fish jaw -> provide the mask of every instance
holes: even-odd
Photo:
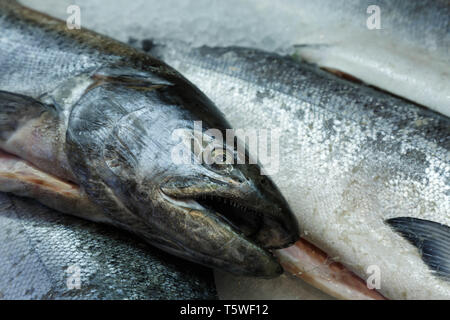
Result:
[[[297,222],[284,198],[269,178],[258,173],[255,166],[238,165],[234,166],[226,165],[219,170],[216,165],[214,170],[205,170],[201,175],[188,177],[171,177],[161,185],[161,191],[167,196],[178,201],[186,200],[193,201],[205,210],[211,211],[230,223],[232,227],[240,231],[247,237],[251,239],[266,249],[275,249],[287,247],[297,241],[300,233]]]
[[[177,215],[170,219],[171,223],[179,224],[178,230],[188,230],[183,239],[183,247],[177,253],[191,260],[195,257],[196,261],[208,265],[213,260],[217,267],[239,275],[255,276],[270,278],[281,274],[282,270],[267,250],[286,247],[295,242],[299,236],[298,224],[293,217],[289,208],[282,197],[275,198],[274,194],[278,189],[272,189],[272,194],[256,186],[257,180],[251,179],[241,171],[234,169],[233,174],[223,175],[211,171],[209,176],[195,177],[171,177],[160,187],[162,200],[161,205],[166,213],[173,212]],[[264,187],[272,182],[265,177],[259,177],[265,180]],[[186,228],[187,223],[192,225]],[[186,257],[185,252],[190,252]]]
[[[234,274],[266,278],[272,278],[281,275],[283,270],[272,254],[247,237],[238,229],[216,212],[202,207],[194,200],[178,200],[163,195],[164,200],[157,210],[163,214],[163,218],[158,222],[164,233],[156,231],[149,236],[148,241],[158,247],[179,257],[205,265],[227,271]]]

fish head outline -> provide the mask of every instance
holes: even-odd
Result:
[[[213,129],[226,135],[226,131],[230,126],[210,100],[186,80],[177,74],[162,78],[151,75],[143,80],[141,75],[130,78],[130,71],[121,75],[109,72],[108,78],[96,75],[104,82],[89,89],[72,109],[69,119],[67,134],[67,154],[74,173],[92,200],[104,207],[112,223],[136,233],[159,248],[189,260],[237,274],[272,278],[283,271],[268,249],[287,247],[299,238],[298,225],[286,201],[269,177],[262,175],[259,165],[255,164],[217,161],[228,151],[234,161],[240,156],[236,145],[225,142],[218,148],[215,138],[208,133]],[[199,145],[203,160],[207,158],[212,161],[198,161],[199,153],[191,145]],[[184,162],[176,159],[180,151],[184,152]],[[198,132],[196,125],[201,120],[202,128]]]

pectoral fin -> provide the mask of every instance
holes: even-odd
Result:
[[[409,217],[398,217],[386,221],[394,230],[400,234],[412,244],[418,248],[423,260],[436,275],[443,279],[450,281],[450,227],[436,222]]]
[[[73,176],[64,151],[65,143],[65,124],[58,111],[54,106],[45,104],[34,98],[10,92],[0,91],[0,150],[7,152],[27,161],[35,166],[48,173],[66,180],[75,181]]]

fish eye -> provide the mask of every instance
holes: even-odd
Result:
[[[210,165],[214,170],[230,172],[232,170],[232,166],[229,164],[213,163]]]
[[[210,166],[213,170],[230,172],[234,169],[233,168],[231,164],[233,159],[233,154],[229,151],[227,149],[217,148],[211,152],[210,162]]]

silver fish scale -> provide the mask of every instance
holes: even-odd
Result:
[[[209,270],[174,258],[153,249],[118,230],[60,214],[39,204],[33,200],[23,199],[0,193],[0,240],[3,245],[0,248],[0,274],[5,275],[0,278],[0,299],[210,299],[215,298],[215,291],[211,274]],[[80,288],[69,289],[67,285],[68,278],[75,276],[77,267],[80,272]]]
[[[324,249],[336,259],[343,261],[360,276],[365,277],[367,265],[380,265],[383,275],[381,292],[392,298],[450,297],[450,285],[430,275],[430,271],[418,256],[417,249],[392,231],[383,221],[388,218],[410,216],[450,225],[450,123],[449,119],[407,102],[367,87],[344,81],[313,66],[295,63],[289,58],[255,50],[238,48],[207,48],[189,49],[186,45],[170,43],[152,48],[152,52],[177,69],[211,98],[235,128],[281,128],[279,172],[271,176],[291,205],[304,231],[304,236]],[[412,270],[409,275],[393,270]]]
[[[57,32],[53,32],[53,37],[47,35],[53,31],[39,28],[9,17],[2,12],[0,16],[0,24],[2,28],[9,31],[0,34],[0,86],[2,90],[37,97],[56,88],[63,82],[74,75],[92,72],[105,63],[106,58],[101,56],[95,51],[88,51],[80,45],[66,41]],[[117,60],[117,57],[107,56],[110,61]]]

